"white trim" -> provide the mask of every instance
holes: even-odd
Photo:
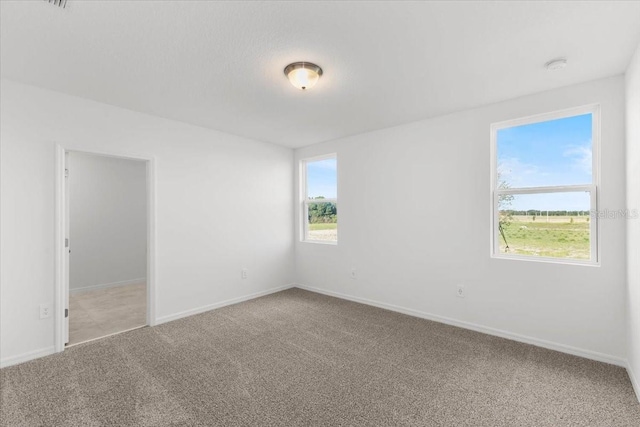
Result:
[[[47,356],[56,353],[56,349],[55,346],[52,346],[44,348],[27,352],[19,355],[13,356],[8,357],[0,360],[0,368],[4,368],[26,362],[35,359]]]
[[[542,257],[527,255],[511,255],[500,252],[499,217],[499,195],[504,194],[514,195],[519,194],[533,194],[563,192],[574,192],[585,191],[590,193],[590,211],[597,211],[599,207],[600,170],[601,164],[600,156],[601,134],[601,109],[599,104],[590,104],[582,106],[493,123],[490,126],[490,185],[491,193],[490,208],[490,258],[495,259],[508,259],[522,261],[533,261],[588,266],[600,266],[601,256],[599,252],[600,222],[597,217],[590,218],[590,259],[584,260],[561,258]],[[524,187],[504,189],[499,189],[497,179],[498,174],[497,143],[497,132],[502,129],[537,123],[582,115],[591,113],[592,119],[592,139],[591,143],[592,159],[592,180],[591,184],[541,187]]]
[[[577,356],[622,367],[627,367],[626,359],[590,350],[582,349],[576,347],[540,339],[493,328],[434,314],[367,299],[348,295],[336,292],[299,284],[294,287],[310,291],[388,310],[404,314],[470,330],[536,346]]]
[[[502,254],[490,256],[492,259],[517,261],[550,263],[568,265],[591,267],[599,267],[601,266],[599,262],[595,262],[584,259],[556,258],[539,256],[523,255],[500,253]]]
[[[298,163],[298,174],[296,182],[297,192],[295,200],[301,202],[297,205],[300,211],[296,217],[297,235],[298,241],[303,242],[306,240],[306,234],[307,230],[305,218],[308,218],[308,206],[303,202],[306,198],[306,169],[305,164],[301,159]]]
[[[140,278],[134,279],[115,282],[93,285],[87,286],[80,288],[70,289],[70,294],[74,295],[97,290],[115,287],[125,286],[139,283],[146,282],[146,278]]]
[[[362,298],[299,284],[287,285],[210,305],[191,310],[185,311],[157,319],[156,324],[166,323],[175,320],[230,305],[275,293],[295,287],[305,290],[384,309],[416,317],[434,321],[516,341],[570,354],[626,368],[631,383],[637,398],[640,403],[640,386],[627,360],[597,352],[564,345],[482,326],[441,316]],[[0,369],[57,353],[54,346],[24,353],[20,355],[8,357],[0,360]],[[110,336],[144,327],[144,326],[134,328],[69,346],[83,344]]]
[[[157,324],[156,314],[157,310],[156,273],[156,238],[157,234],[156,223],[156,214],[157,210],[156,199],[156,161],[154,156],[147,160],[147,229],[147,323],[148,326],[153,326]]]
[[[337,158],[337,153],[335,152],[330,152],[332,153],[328,153],[320,155],[309,157],[298,159],[302,162],[314,162],[336,158]]]
[[[507,128],[542,122],[565,118],[587,114],[599,114],[600,110],[600,105],[597,103],[593,103],[575,107],[538,114],[531,115],[515,119],[511,119],[490,124],[492,131]],[[593,131],[597,128],[593,127]]]
[[[637,398],[640,404],[640,381],[639,383],[636,376],[635,376],[633,371],[629,363],[627,363],[626,368],[629,377],[635,393]]]
[[[595,192],[595,186],[591,184],[587,184],[585,185],[555,186],[543,187],[529,187],[517,188],[499,189],[495,189],[496,194],[499,195],[503,194],[508,195],[552,193],[563,192]]]
[[[135,327],[120,331],[115,332],[110,334],[94,338],[84,341],[72,344],[67,345],[66,348],[70,348],[76,346],[77,346],[95,341],[100,340],[104,338],[110,337],[124,333],[139,329],[145,328],[148,326],[146,325],[141,325]]]
[[[231,299],[217,303],[181,312],[155,319],[155,325],[157,325],[193,315],[230,305],[250,300],[289,289],[298,286],[290,284],[236,298]],[[59,352],[54,345],[46,348],[28,352],[18,355],[5,358],[0,360],[0,368],[2,368],[22,363]],[[111,334],[68,346],[71,347],[133,330],[146,327],[145,324],[140,326]]]
[[[338,242],[337,241],[327,240],[319,240],[309,239],[311,238],[308,239],[303,241],[303,243],[307,243],[324,245],[337,246]]]
[[[60,352],[64,350],[66,333],[65,330],[65,318],[64,314],[66,303],[66,299],[65,288],[68,275],[66,275],[65,254],[65,239],[66,235],[65,212],[66,189],[65,182],[65,156],[66,150],[60,145],[56,144],[55,187],[55,272],[54,295],[54,348],[55,352]]]
[[[211,304],[191,309],[165,316],[160,317],[156,319],[156,325],[158,325],[205,312],[231,305],[268,295],[282,291],[295,287],[296,285],[289,284],[264,291],[262,291],[247,295],[230,299],[216,303]]]
[[[155,246],[156,238],[156,213],[157,209],[155,199],[156,188],[155,157],[138,155],[125,152],[109,152],[76,148],[56,143],[55,187],[55,258],[54,315],[55,319],[54,342],[55,352],[62,352],[65,348],[65,336],[64,311],[66,303],[65,298],[65,289],[69,286],[65,276],[64,255],[65,247],[64,242],[67,232],[65,222],[65,209],[64,202],[66,197],[64,184],[65,154],[68,151],[133,160],[144,161],[147,166],[146,176],[147,182],[146,192],[147,196],[147,323],[151,327],[157,323],[156,314],[156,250]]]

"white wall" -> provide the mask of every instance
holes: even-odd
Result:
[[[146,163],[142,161],[95,155],[72,151],[68,155],[67,162],[69,190],[69,210],[70,222],[69,235],[71,243],[69,282],[71,291],[81,290],[109,285],[142,281],[146,279],[147,257]]]
[[[630,212],[640,212],[640,44],[626,72],[626,142],[627,206]],[[636,217],[627,221],[627,254],[628,266],[627,311],[628,318],[627,323],[628,357],[629,369],[637,395],[640,399],[640,247],[640,218]]]
[[[600,208],[618,210],[625,206],[624,139],[624,79],[620,76],[542,93],[476,109],[311,146],[296,150],[296,159],[336,152],[338,157],[339,241],[337,246],[299,242],[296,236],[297,283],[327,292],[368,300],[422,315],[624,365],[625,351],[625,220],[601,220],[601,267],[581,266],[490,258],[490,123],[599,102],[602,109],[602,171]],[[466,298],[456,298],[456,284],[465,284]],[[348,275],[353,266],[359,277],[355,281]]]
[[[332,152],[338,152],[340,229],[338,246],[301,243],[295,235],[295,281],[322,290],[399,307],[468,326],[480,327],[616,363],[634,352],[626,349],[626,276],[625,237],[627,220],[601,220],[601,267],[591,267],[495,259],[489,258],[489,123],[596,102],[602,105],[602,164],[601,209],[617,210],[625,206],[624,78],[616,77],[546,92],[476,109],[295,150],[296,159]],[[203,307],[291,284],[294,274],[292,195],[294,162],[291,150],[3,80],[0,101],[0,232],[0,360],[4,365],[53,350],[53,319],[38,319],[38,304],[53,301],[54,277],[54,186],[55,142],[67,148],[155,158],[156,165],[157,265],[157,316],[161,322]],[[455,298],[455,284],[465,283],[467,298]],[[249,280],[240,280],[240,268],[249,267]],[[349,278],[350,267],[358,268],[358,280]]]
[[[54,175],[56,141],[71,150],[109,152],[115,154],[155,158],[157,291],[156,313],[159,321],[165,321],[199,308],[273,289],[291,283],[293,271],[292,150],[53,92],[2,80],[0,102],[1,213],[0,334],[0,360],[4,365],[52,351],[54,344],[54,318],[39,320],[39,303],[54,302]],[[242,267],[249,268],[249,278],[242,281],[240,273]]]

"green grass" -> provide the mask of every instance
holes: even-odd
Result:
[[[560,258],[579,259],[590,259],[590,227],[586,217],[573,217],[573,223],[570,217],[560,217],[550,218],[548,223],[546,217],[538,217],[535,222],[529,217],[514,217],[510,224],[504,228],[505,235],[509,245],[508,253],[513,254]],[[499,236],[500,242],[500,252],[505,253],[506,246],[502,236]]]
[[[533,222],[531,217],[514,216],[511,222],[504,230],[509,246],[509,254],[576,259],[590,259],[590,225],[586,217],[573,217],[573,223],[570,217],[550,217],[548,223],[546,217],[538,217]],[[309,225],[309,231],[330,230],[337,230],[337,223],[313,223]],[[500,252],[505,253],[506,246],[500,235]]]
[[[337,229],[337,223],[311,223],[313,224],[309,224],[309,230],[313,231],[320,230],[332,230]]]

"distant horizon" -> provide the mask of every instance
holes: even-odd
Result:
[[[504,211],[518,214],[519,212],[528,213],[539,213],[540,215],[548,213],[563,213],[567,214],[570,213],[587,214],[591,214],[591,210],[564,210],[566,209],[558,210],[544,210],[532,209],[524,210],[508,209],[504,209],[500,211]]]

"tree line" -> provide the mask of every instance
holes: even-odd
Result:
[[[337,223],[337,207],[335,203],[331,202],[323,202],[319,203],[308,203],[308,211],[309,223]],[[325,198],[320,196],[312,199],[313,200],[320,200]]]
[[[560,216],[589,216],[591,211],[585,211],[583,210],[579,211],[557,210],[553,211],[541,210],[512,210],[500,210],[505,214],[513,216],[513,215],[524,216]]]

